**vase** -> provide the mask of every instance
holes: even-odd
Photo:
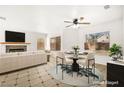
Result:
[[[112,57],[112,61],[117,61],[118,58],[116,57]]]
[[[77,57],[78,57],[78,49],[74,49],[74,56]]]

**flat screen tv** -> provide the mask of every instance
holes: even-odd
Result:
[[[9,31],[5,31],[5,41],[8,42],[25,42],[25,33],[19,32]]]

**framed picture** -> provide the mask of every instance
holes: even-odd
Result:
[[[86,41],[84,45],[85,50],[92,50],[98,52],[105,53],[103,52],[108,52],[109,47],[110,43],[110,32],[108,31],[104,32],[100,32],[98,33],[88,34],[86,36]]]

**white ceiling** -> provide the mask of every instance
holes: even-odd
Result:
[[[116,19],[123,17],[122,16],[122,6],[110,6],[110,8],[108,9],[104,9],[104,6],[87,6],[83,7],[79,7],[77,8],[78,14],[78,16],[84,16],[88,22],[89,20],[93,25],[96,24],[102,23]]]
[[[110,8],[106,10],[105,11],[104,6],[59,6],[55,6],[49,5],[51,6],[0,6],[0,16],[4,16],[6,17],[8,21],[8,25],[12,25],[7,28],[14,26],[13,27],[18,25],[18,27],[16,28],[23,28],[23,29],[28,31],[29,30],[41,32],[50,33],[57,32],[61,32],[67,24],[68,23],[64,23],[64,20],[71,20],[74,18],[83,16],[85,18],[84,21],[92,22],[91,23],[91,25],[94,25],[106,22],[117,19],[122,18],[122,7],[124,6],[110,6]],[[16,23],[17,25],[15,25]]]

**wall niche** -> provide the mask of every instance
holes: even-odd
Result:
[[[37,50],[41,50],[45,49],[45,43],[43,38],[39,38],[38,40],[37,38]]]
[[[61,36],[56,36],[58,37],[54,37],[50,38],[50,49],[54,51],[61,50]]]

